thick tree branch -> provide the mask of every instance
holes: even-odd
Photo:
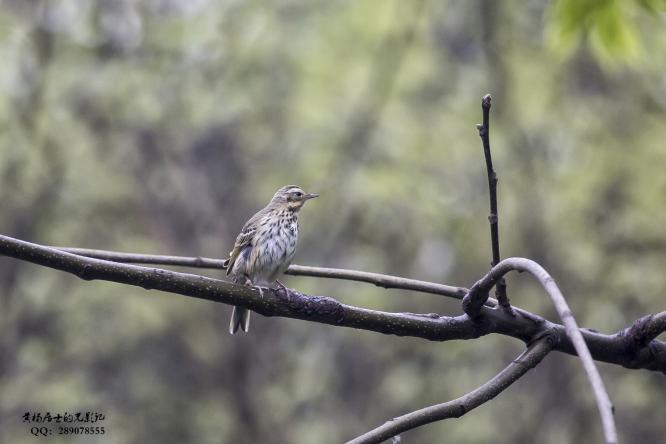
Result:
[[[492,259],[491,264],[493,267],[498,264],[500,260],[499,237],[499,218],[497,204],[497,187],[498,177],[493,167],[490,146],[490,111],[492,98],[490,94],[486,94],[482,99],[482,105],[483,123],[477,126],[482,141],[487,172],[489,191],[490,213],[488,218],[490,226],[491,236]],[[511,309],[509,299],[506,292],[506,284],[503,278],[496,283],[496,294],[498,302],[508,313]]]
[[[457,418],[462,416],[477,407],[491,400],[511,385],[531,369],[538,365],[551,350],[555,344],[554,338],[546,334],[529,345],[527,349],[492,379],[474,390],[457,399],[418,410],[393,419],[378,427],[348,442],[347,444],[377,444],[401,433],[433,422],[450,418]]]
[[[175,272],[157,268],[149,268],[86,257],[0,235],[0,254],[6,255],[73,274],[85,280],[99,279],[169,292],[232,305],[243,306],[266,316],[280,316],[306,320],[339,326],[358,328],[389,334],[420,337],[435,340],[468,339],[490,333],[489,329],[471,321],[466,315],[454,317],[441,316],[434,314],[423,315],[407,313],[390,313],[350,306],[328,297],[310,296],[294,291],[285,292],[280,290],[264,291],[262,296],[257,289],[203,276]]]
[[[529,273],[537,279],[551,298],[560,317],[565,327],[567,335],[571,340],[577,353],[580,358],[593,390],[602,421],[605,439],[608,444],[617,442],[617,435],[613,415],[613,407],[600,375],[578,326],[566,301],[552,277],[537,263],[528,259],[520,258],[510,258],[502,261],[471,288],[469,294],[464,298],[463,305],[466,313],[472,317],[476,315],[477,307],[481,308],[488,296],[489,290],[508,272],[514,270],[520,272],[524,271]]]
[[[555,324],[527,311],[515,308],[516,316],[510,316],[499,309],[483,306],[474,320],[466,315],[450,317],[433,314],[390,313],[349,306],[329,297],[309,296],[291,290],[287,296],[283,291],[265,291],[263,297],[254,289],[206,277],[154,268],[149,268],[84,257],[0,235],[0,254],[71,273],[86,280],[97,279],[116,282],[249,308],[266,316],[282,316],[333,325],[357,328],[387,334],[417,337],[435,341],[470,339],[492,333],[502,334],[527,342],[548,330],[556,339],[555,350],[574,355],[576,352],[562,325]],[[624,332],[607,335],[584,329],[582,333],[595,359],[634,369],[641,368],[666,373],[666,343],[655,340],[636,352],[628,353]]]
[[[468,292],[466,288],[446,285],[399,277],[383,274],[344,269],[291,265],[285,273],[296,276],[304,276],[348,280],[370,283],[380,287],[387,288],[401,289],[446,296],[461,300]],[[116,262],[127,263],[178,266],[217,269],[224,269],[223,260],[200,257],[188,257],[129,253],[79,248],[51,247],[67,252],[83,256]],[[491,299],[487,305],[495,306],[495,301]]]

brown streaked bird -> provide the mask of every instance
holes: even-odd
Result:
[[[288,185],[279,189],[266,207],[256,213],[246,222],[236,240],[234,247],[225,263],[227,271],[233,282],[246,285],[267,286],[275,281],[279,287],[285,287],[277,278],[287,269],[295,253],[298,237],[298,213],[308,199],[317,198],[319,194],[307,193],[295,185]],[[239,328],[246,333],[249,329],[250,311],[246,308],[234,306],[229,327],[230,334],[235,334]]]

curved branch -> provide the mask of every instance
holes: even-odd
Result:
[[[463,302],[464,311],[473,318],[488,297],[488,292],[496,283],[500,282],[503,276],[510,271],[526,271],[538,280],[550,297],[565,327],[567,335],[571,340],[576,351],[581,360],[594,394],[600,414],[605,438],[607,443],[617,443],[617,434],[613,414],[613,407],[598,370],[574,317],[564,297],[557,286],[553,278],[538,264],[531,260],[523,258],[510,258],[502,261],[472,287]]]
[[[529,370],[538,365],[554,346],[554,338],[546,334],[529,345],[527,349],[492,379],[481,386],[461,397],[451,401],[424,408],[393,419],[374,429],[348,442],[347,444],[377,444],[401,433],[429,423],[450,418],[457,418],[462,416],[477,407],[493,399],[520,378]]]
[[[285,273],[296,276],[304,276],[348,280],[370,283],[380,287],[387,288],[401,289],[446,296],[461,300],[469,290],[463,287],[458,287],[377,273],[343,269],[295,265],[291,265]],[[200,257],[188,257],[129,253],[79,248],[53,247],[59,250],[87,257],[101,259],[115,262],[128,263],[177,266],[218,269],[224,269],[223,260]],[[495,306],[495,302],[492,298],[488,306]]]
[[[435,341],[470,339],[492,333],[513,337],[528,342],[546,329],[558,338],[554,350],[574,355],[576,351],[563,326],[550,322],[539,316],[515,307],[516,316],[510,316],[499,309],[483,306],[478,315],[473,319],[466,315],[450,317],[433,314],[389,313],[350,306],[328,297],[310,296],[294,291],[264,291],[263,297],[254,289],[206,277],[154,268],[149,268],[84,257],[43,246],[0,235],[0,254],[71,273],[84,279],[98,279],[164,291],[226,304],[243,306],[266,316],[282,316],[333,325],[349,327],[389,334],[417,337]],[[623,332],[607,335],[584,329],[582,333],[595,359],[634,369],[640,368],[666,373],[666,343],[656,340],[651,341],[647,346],[635,353],[628,354]]]

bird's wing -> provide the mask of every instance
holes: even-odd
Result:
[[[260,211],[250,218],[246,223],[236,239],[234,247],[230,253],[228,259],[225,264],[227,268],[226,274],[229,275],[233,267],[235,262],[240,254],[246,246],[251,245],[255,234],[258,228],[258,224],[264,215],[264,211]]]

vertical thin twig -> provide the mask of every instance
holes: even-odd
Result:
[[[491,267],[497,265],[500,260],[498,222],[497,195],[497,186],[498,178],[492,164],[489,136],[490,130],[490,122],[491,94],[486,94],[482,99],[483,123],[476,125],[482,140],[487,172],[489,189],[490,209],[490,214],[488,218],[490,225],[491,235],[492,257]],[[496,295],[499,304],[506,312],[512,312],[506,289],[506,285],[503,278],[496,284]]]

